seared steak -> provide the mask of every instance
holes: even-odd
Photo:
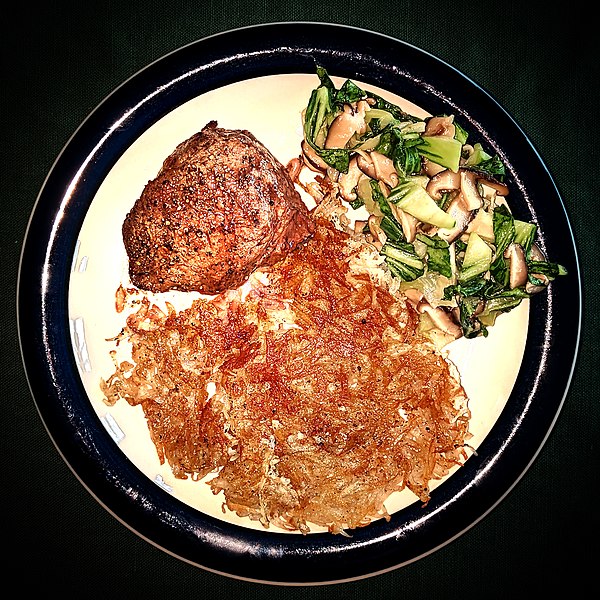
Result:
[[[137,287],[155,292],[172,290],[191,291],[214,294],[241,286],[253,271],[262,266],[272,265],[312,234],[314,225],[307,209],[283,165],[249,131],[220,129],[213,120],[199,132],[180,144],[164,162],[156,178],[148,183],[124,221],[123,238],[129,261],[129,272],[132,283]]]

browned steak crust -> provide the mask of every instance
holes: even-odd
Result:
[[[199,132],[180,144],[164,162],[156,178],[150,180],[123,223],[123,238],[129,261],[129,275],[134,286],[154,292],[162,292],[170,290],[195,291],[211,294],[238,287],[259,267],[273,264],[313,233],[314,226],[307,209],[283,165],[249,131],[220,129],[213,120]]]

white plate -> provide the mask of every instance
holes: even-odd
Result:
[[[216,120],[222,128],[250,130],[284,164],[299,155],[302,137],[301,114],[319,81],[315,74],[281,74],[245,80],[210,91],[182,104],[148,129],[125,151],[101,184],[90,206],[80,232],[74,266],[69,283],[69,311],[75,354],[85,388],[96,412],[124,453],[146,476],[187,504],[211,516],[242,526],[263,529],[261,524],[222,510],[223,495],[214,496],[206,483],[174,478],[168,464],[160,465],[156,451],[151,441],[141,406],[133,408],[123,401],[108,408],[99,387],[100,378],[107,379],[115,369],[109,352],[117,347],[110,340],[124,327],[127,313],[118,314],[115,309],[115,292],[119,286],[131,287],[121,228],[126,215],[148,181],[156,176],[164,160],[178,144],[193,135],[211,120]],[[528,300],[514,310],[500,317],[487,338],[459,339],[449,346],[449,357],[457,367],[469,399],[471,414],[469,445],[476,449],[495,423],[511,393],[521,364],[528,326]],[[187,308],[199,294],[172,292],[165,294],[146,294],[161,307],[168,301],[180,309]],[[367,90],[377,93],[415,116],[424,117],[427,111],[387,91],[354,81]],[[385,506],[392,513],[418,500],[409,489],[392,495]],[[300,190],[309,206],[311,199]],[[441,481],[432,481],[432,489],[438,486]],[[337,87],[344,81],[334,77]],[[324,531],[312,524],[312,531]],[[239,98],[249,99],[241,104]]]

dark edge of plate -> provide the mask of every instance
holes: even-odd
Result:
[[[488,93],[453,67],[422,50],[382,34],[334,24],[296,22],[261,25],[229,31],[197,41],[154,62],[114,90],[80,126],[57,159],[38,196],[23,245],[18,283],[17,312],[21,351],[29,385],[41,419],[60,454],[83,485],[116,518],[147,541],[188,563],[225,575],[257,582],[296,585],[335,583],[363,578],[406,565],[444,546],[475,524],[500,502],[524,474],[541,449],[556,420],[568,390],[578,350],[581,314],[580,274],[573,235],[561,197],[542,160],[522,130]],[[184,102],[210,90],[250,78],[283,73],[314,73],[318,63],[334,75],[364,81],[402,96],[436,114],[453,113],[474,137],[501,154],[507,165],[511,207],[517,217],[538,223],[541,243],[549,258],[566,266],[570,274],[531,301],[530,329],[520,373],[504,412],[478,450],[456,474],[434,491],[426,508],[418,502],[393,515],[389,522],[382,520],[344,536],[327,534],[289,535],[239,527],[208,517],[171,497],[134,467],[107,434],[86,396],[72,352],[68,318],[68,285],[76,241],[88,208],[102,180],[126,149],[151,125]]]

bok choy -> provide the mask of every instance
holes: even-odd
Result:
[[[421,118],[411,115],[401,107],[347,79],[338,89],[323,66],[317,66],[319,85],[313,90],[303,115],[303,156],[311,169],[321,171],[324,195],[336,195],[339,203],[364,213],[369,224],[361,234],[379,250],[392,277],[398,281],[416,307],[423,304],[443,310],[460,335],[467,337],[485,336],[499,314],[510,311],[532,295],[546,288],[553,279],[568,274],[563,266],[546,260],[536,243],[537,225],[513,217],[506,199],[509,193],[505,167],[499,156],[486,150],[479,141],[469,143],[469,133],[451,114]],[[425,320],[429,311],[419,310]]]

